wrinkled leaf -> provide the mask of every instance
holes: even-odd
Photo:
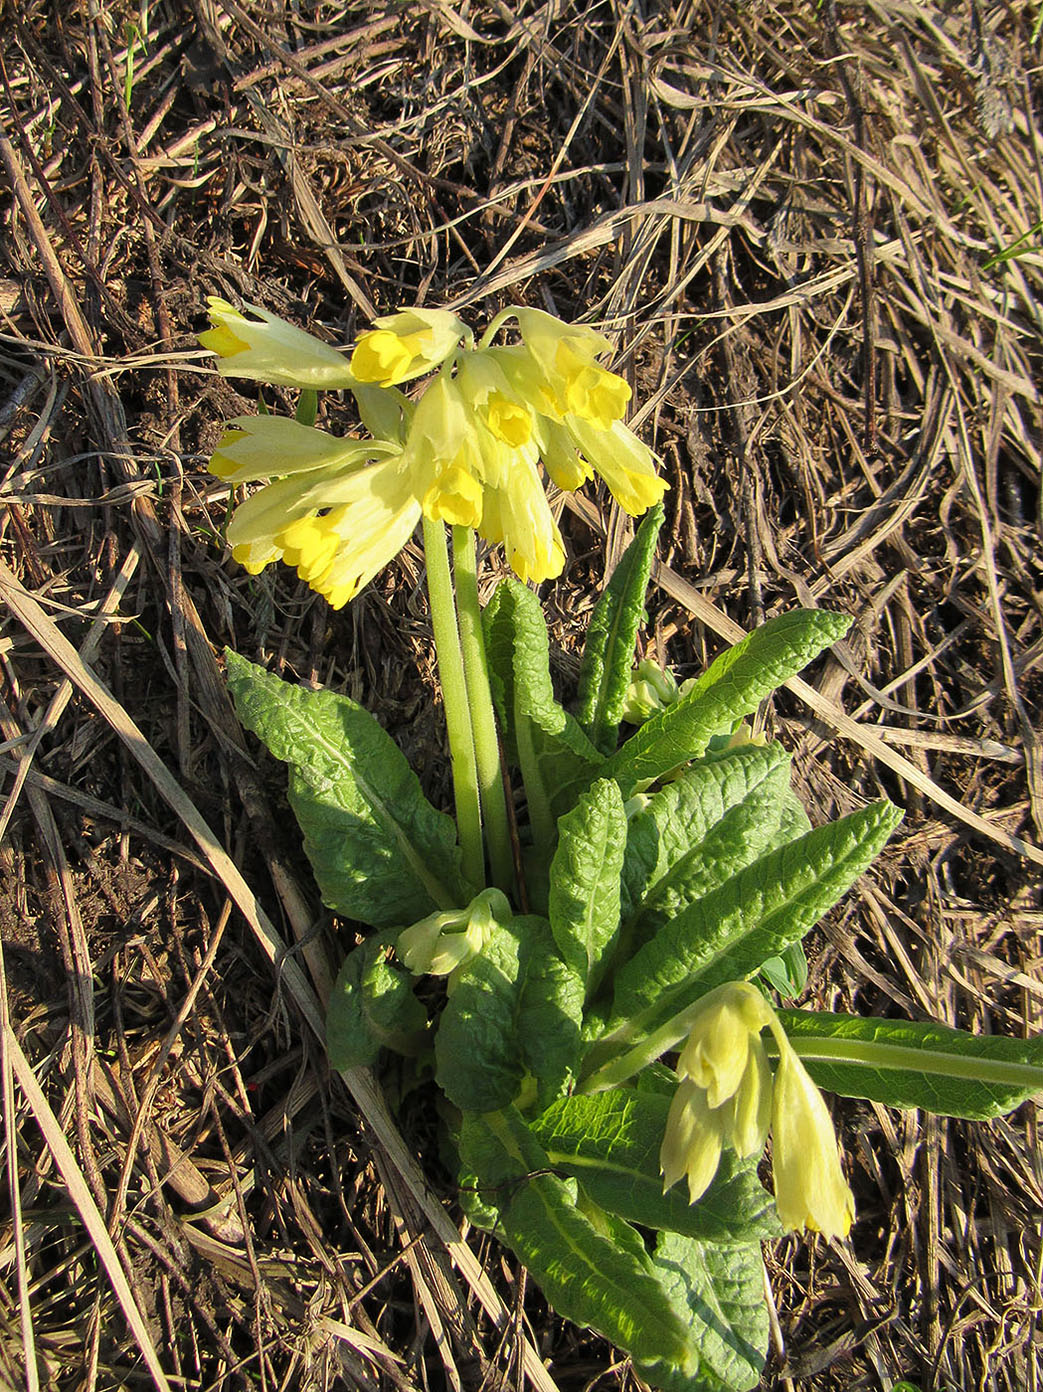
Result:
[[[756,1242],[728,1246],[704,1243],[672,1233],[663,1233],[657,1245],[654,1263],[682,1318],[688,1318],[699,1357],[697,1368],[691,1373],[660,1363],[638,1363],[640,1373],[662,1392],[748,1392],[759,1385],[767,1350],[769,1329],[760,1246]]]
[[[666,875],[686,856],[699,846],[732,808],[744,802],[766,779],[775,786],[782,770],[788,778],[789,756],[781,745],[774,743],[763,746],[748,745],[698,762],[647,799],[643,807],[629,818],[622,879],[624,920],[630,918],[638,906],[652,894]],[[793,799],[787,788],[786,800]]]
[[[327,1048],[331,1066],[337,1070],[374,1065],[384,1047],[406,1054],[415,1054],[426,1035],[427,1013],[413,992],[411,975],[389,960],[390,941],[374,936],[348,954],[338,974],[329,1003],[326,1024]]]
[[[612,780],[598,780],[580,799],[575,808],[558,821],[559,843],[550,868],[549,915],[551,929],[560,954],[584,985],[588,995],[593,992],[620,927],[620,878],[628,824],[617,785]]]
[[[499,1209],[498,1235],[508,1242],[559,1315],[581,1326],[589,1326],[638,1358],[659,1359],[689,1367],[695,1359],[686,1320],[675,1310],[656,1277],[651,1259],[634,1240],[621,1246],[617,1235],[607,1236],[577,1208],[570,1184],[549,1173],[547,1156],[517,1112],[513,1109],[480,1116],[465,1116],[461,1131],[461,1159],[464,1172],[480,1176],[482,1198]]]
[[[527,1074],[535,1080],[537,1098],[544,1104],[559,1092],[574,1069],[579,1053],[582,985],[557,955],[546,921],[531,916],[514,918],[496,927],[482,951],[457,971],[435,1039],[436,1079],[451,1101],[463,1111],[494,1111],[510,1104],[518,1097]]]
[[[579,680],[576,717],[592,742],[603,754],[615,747],[635,655],[637,633],[643,616],[646,593],[658,535],[664,516],[663,504],[657,503],[645,516],[634,538],[626,549],[595,607],[587,631]]]
[[[767,622],[720,656],[690,691],[671,706],[647,721],[600,770],[601,776],[616,778],[626,799],[638,785],[654,780],[702,754],[713,736],[730,730],[742,717],[754,711],[758,704],[847,631],[851,618],[818,610],[796,610]]]
[[[510,760],[521,767],[533,826],[547,828],[572,805],[578,792],[588,785],[603,759],[574,718],[563,709],[554,696],[549,667],[549,641],[544,617],[536,595],[515,580],[502,580],[483,615],[492,691]]]
[[[304,835],[304,843],[325,903],[339,913],[375,927],[406,926],[436,909],[447,909],[472,897],[462,880],[455,824],[429,804],[403,755],[372,715],[347,697],[327,690],[312,691],[286,682],[228,650],[226,654],[229,684],[240,721],[263,741],[273,755],[290,765],[290,800]]]
[[[784,1029],[791,1035],[810,1074],[821,1087],[842,1095],[875,1100],[899,1108],[920,1108],[941,1114],[972,1119],[986,1119],[1002,1115],[1043,1090],[1043,1034],[1027,1040],[998,1036],[979,1036],[932,1023],[864,1018],[839,1014],[785,1010],[778,1013]]]
[[[676,918],[777,844],[785,796],[789,789],[789,759],[783,756],[775,761],[747,766],[763,776],[751,778],[746,793],[731,804],[700,839],[692,838],[689,849],[674,861],[646,896],[624,929],[625,950],[631,951],[654,936],[665,924]]]
[[[668,1229],[713,1242],[733,1242],[778,1236],[780,1232],[773,1201],[756,1179],[756,1161],[739,1162],[732,1151],[725,1150],[714,1182],[697,1202],[690,1205],[685,1185],[676,1185],[664,1195],[659,1154],[676,1079],[672,1077],[665,1094],[619,1088],[589,1096],[578,1095],[558,1100],[530,1123],[554,1168],[578,1179],[585,1192],[601,1207],[643,1227]]]
[[[681,1036],[672,1019],[714,986],[753,975],[761,963],[800,939],[858,878],[884,844],[902,814],[890,804],[882,801],[766,854],[662,928],[618,973],[609,1036],[596,1051],[603,1056],[606,1048],[619,1051],[642,1039],[651,1044],[656,1057]]]

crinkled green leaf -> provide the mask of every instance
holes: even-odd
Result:
[[[789,759],[783,756],[773,763],[767,760],[734,766],[753,773],[745,793],[730,805],[701,838],[692,837],[688,850],[678,857],[651,889],[623,929],[623,950],[629,955],[671,921],[776,845],[785,797],[789,789]]]
[[[892,804],[882,801],[766,854],[668,923],[618,971],[608,1042],[615,1049],[656,1034],[660,1053],[680,1036],[669,1037],[672,1018],[716,985],[752,976],[761,963],[801,938],[866,869],[900,819],[901,813]]]
[[[596,605],[587,630],[579,680],[576,717],[592,742],[603,753],[611,752],[615,745],[631,676],[638,629],[643,618],[645,599],[657,538],[664,516],[663,504],[657,503],[645,516],[634,538],[626,549]]]
[[[742,1243],[729,1246],[705,1243],[673,1233],[663,1233],[658,1241],[654,1263],[680,1314],[690,1322],[691,1336],[699,1355],[696,1369],[689,1372],[660,1361],[635,1360],[641,1375],[662,1392],[748,1392],[759,1385],[767,1352],[769,1327],[761,1252],[758,1243]]]
[[[326,1022],[327,1049],[332,1068],[343,1069],[373,1065],[384,1047],[406,1054],[414,1054],[426,1036],[427,1013],[413,992],[411,975],[389,960],[391,943],[387,937],[373,937],[351,951],[343,962],[330,998]]]
[[[471,897],[460,872],[460,856],[454,822],[429,804],[403,755],[372,715],[348,697],[326,690],[311,691],[291,684],[227,650],[228,680],[240,721],[263,741],[272,754],[290,765],[290,800],[304,835],[304,843],[325,903],[339,913],[378,928],[408,925],[436,909],[446,909]]]
[[[534,823],[542,814],[548,823],[570,808],[578,791],[588,785],[603,759],[577,723],[561,706],[554,696],[549,667],[549,640],[542,610],[535,594],[515,580],[502,580],[483,615],[492,690],[509,759],[522,768]]]
[[[588,996],[595,989],[610,951],[618,935],[620,923],[620,879],[627,832],[627,821],[618,787],[612,780],[598,780],[558,822],[559,841],[550,870],[549,895],[549,920],[554,939],[562,957],[584,983]]]
[[[733,807],[740,805],[767,779],[775,786],[781,770],[788,776],[789,756],[782,746],[774,742],[765,746],[747,745],[697,763],[648,798],[643,807],[629,818],[622,879],[624,921],[630,919],[640,904],[655,892],[657,886],[686,855],[699,846]],[[793,798],[787,787],[784,806]]]
[[[1002,1115],[1043,1090],[1043,1034],[1027,1040],[998,1036],[978,1036],[934,1023],[878,1019],[786,1009],[778,1015],[813,1078],[823,1088],[847,1096],[870,1099],[900,1108],[920,1108],[936,1113],[972,1119],[986,1119]]]
[[[480,1116],[466,1115],[461,1128],[461,1161],[464,1172],[480,1176],[484,1201],[498,1206],[500,1222],[496,1230],[515,1252],[560,1316],[592,1328],[640,1359],[663,1359],[690,1368],[695,1357],[685,1318],[674,1308],[656,1277],[650,1257],[632,1240],[621,1246],[617,1234],[609,1237],[578,1209],[569,1183],[549,1173],[547,1156],[515,1109]]]
[[[714,1182],[697,1202],[690,1205],[685,1185],[676,1185],[664,1194],[658,1158],[676,1080],[665,1095],[625,1088],[559,1099],[530,1123],[554,1168],[578,1179],[583,1189],[601,1207],[643,1227],[668,1229],[713,1242],[732,1242],[778,1236],[780,1232],[773,1201],[757,1180],[755,1161],[739,1161],[731,1150],[725,1150]]]
[[[579,1055],[582,984],[558,957],[546,921],[529,915],[497,926],[481,952],[457,971],[441,1018],[435,1042],[436,1079],[450,1100],[463,1111],[493,1111],[518,1099],[526,1074],[534,1077],[538,1099],[544,1103],[556,1095],[571,1075]]]
[[[515,920],[523,936],[520,955],[521,995],[516,1029],[518,1046],[528,1071],[536,1081],[538,1105],[546,1106],[569,1084],[575,1075],[580,1053],[584,990],[582,978],[558,956],[547,922],[533,915]]]
[[[850,617],[819,610],[796,610],[767,622],[720,656],[687,694],[665,710],[649,719],[600,770],[601,776],[616,778],[626,799],[639,784],[651,781],[703,753],[712,737],[727,730],[844,633],[850,624]]]

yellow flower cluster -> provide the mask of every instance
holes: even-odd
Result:
[[[713,990],[699,1002],[677,1066],[679,1084],[670,1109],[660,1156],[665,1191],[686,1176],[691,1203],[697,1201],[714,1178],[725,1144],[743,1158],[761,1152],[771,1130],[776,1207],[782,1224],[793,1231],[806,1228],[832,1236],[847,1236],[854,1216],[853,1195],[843,1176],[833,1126],[822,1096],[795,1052],[768,1001],[749,983],[733,982]],[[779,1055],[774,1078],[760,1034],[766,1026],[773,1035]]]
[[[638,516],[660,499],[667,485],[656,474],[655,457],[621,421],[631,393],[627,382],[598,363],[612,345],[586,326],[570,326],[542,311],[515,306],[496,317],[494,329],[513,318],[521,341],[507,346],[476,345],[464,322],[446,310],[413,309],[382,317],[360,337],[349,358],[284,321],[250,305],[243,314],[221,299],[209,299],[212,326],[199,341],[217,354],[221,374],[304,388],[348,388],[356,394],[363,417],[382,437],[365,441],[337,438],[310,426],[272,415],[234,419],[211,460],[211,471],[230,482],[264,481],[266,485],[238,508],[227,531],[235,557],[254,574],[276,559],[288,563],[335,608],[345,604],[406,542],[421,517],[476,529],[490,544],[502,544],[512,567],[522,580],[540,581],[560,574],[566,560],[562,540],[546,498],[540,466],[560,489],[574,490],[597,473],[625,511]],[[399,385],[435,373],[415,403],[398,391]]]

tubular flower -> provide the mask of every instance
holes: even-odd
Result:
[[[752,985],[738,981],[713,990],[698,1003],[692,1015],[690,1033],[677,1062],[679,1085],[669,1112],[659,1159],[665,1190],[687,1175],[691,1203],[696,1201],[713,1181],[724,1144],[744,1158],[759,1153],[772,1129],[776,1206],[780,1219],[788,1229],[808,1228],[832,1236],[847,1236],[854,1214],[853,1196],[843,1176],[834,1130],[822,1096],[797,1056],[770,1005]],[[767,1026],[780,1052],[774,1080],[760,1033]]]
[[[397,936],[396,953],[413,975],[449,975],[483,950],[497,924],[508,920],[512,914],[511,906],[502,892],[494,888],[483,891],[464,909],[436,912],[405,929]]]
[[[198,336],[200,344],[218,355],[217,369],[224,376],[241,377],[282,386],[318,389],[335,389],[350,386],[354,379],[346,357],[313,336],[259,307],[246,305],[250,318],[219,297],[210,296],[207,301],[212,327]]]
[[[781,1220],[788,1229],[806,1228],[831,1236],[847,1236],[854,1217],[854,1198],[842,1172],[832,1121],[821,1094],[787,1040],[784,1047],[779,1038],[780,1056],[775,1079],[772,1112],[773,1154],[776,1206]]]
[[[288,419],[264,416],[238,418],[220,443],[211,464],[214,473],[231,482],[276,478],[248,498],[236,511],[227,530],[234,557],[254,574],[276,559],[296,568],[300,577],[337,609],[349,601],[407,542],[420,518],[420,506],[403,471],[398,447],[387,442],[342,440]]]
[[[351,370],[359,382],[391,387],[414,379],[441,365],[452,355],[469,332],[461,320],[447,310],[412,309],[374,319],[375,328],[361,335],[351,357]]]
[[[668,485],[656,474],[655,457],[620,420],[632,393],[624,379],[595,363],[596,355],[611,350],[608,341],[586,326],[569,326],[540,311],[518,308],[509,311],[517,318],[524,342],[520,345],[484,350],[502,374],[515,400],[527,402],[533,413],[533,430],[547,472],[558,487],[572,491],[597,474],[606,484],[619,505],[632,515],[640,515],[661,498]]]

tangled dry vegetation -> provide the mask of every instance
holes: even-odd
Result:
[[[908,811],[882,861],[816,936],[809,996],[826,1007],[936,1019],[981,1032],[1027,1035],[1041,1030],[1041,780],[1040,425],[1043,175],[1039,50],[1026,4],[832,3],[431,0],[410,7],[359,0],[85,0],[66,6],[26,0],[3,9],[3,277],[0,281],[3,589],[2,1081],[7,1183],[0,1204],[0,1384],[60,1389],[163,1385],[202,1389],[624,1387],[636,1379],[607,1345],[556,1320],[493,1242],[459,1238],[426,1107],[407,1095],[392,1116],[369,1078],[330,1078],[318,1037],[321,1000],[352,931],[322,912],[285,812],[280,771],[238,732],[218,671],[225,643],[293,677],[346,689],[378,714],[438,796],[439,726],[422,695],[433,665],[417,554],[408,551],[348,610],[334,615],[288,571],[248,579],[221,549],[228,494],[204,469],[223,420],[257,403],[218,378],[194,342],[207,292],[258,304],[346,344],[376,309],[449,302],[479,322],[513,299],[599,320],[615,338],[671,486],[648,644],[687,676],[745,626],[799,603],[852,611],[853,635],[764,715],[790,749],[813,818],[834,817],[885,791]],[[776,1314],[766,1388],[1037,1389],[1040,1371],[1043,1178],[1035,1108],[980,1126],[841,1103],[835,1108],[860,1210],[850,1244],[780,1243],[765,1254]],[[575,674],[575,616],[590,606],[627,530],[602,496],[564,515],[571,565],[549,597],[564,691]],[[347,428],[347,407],[328,401],[328,423]]]

